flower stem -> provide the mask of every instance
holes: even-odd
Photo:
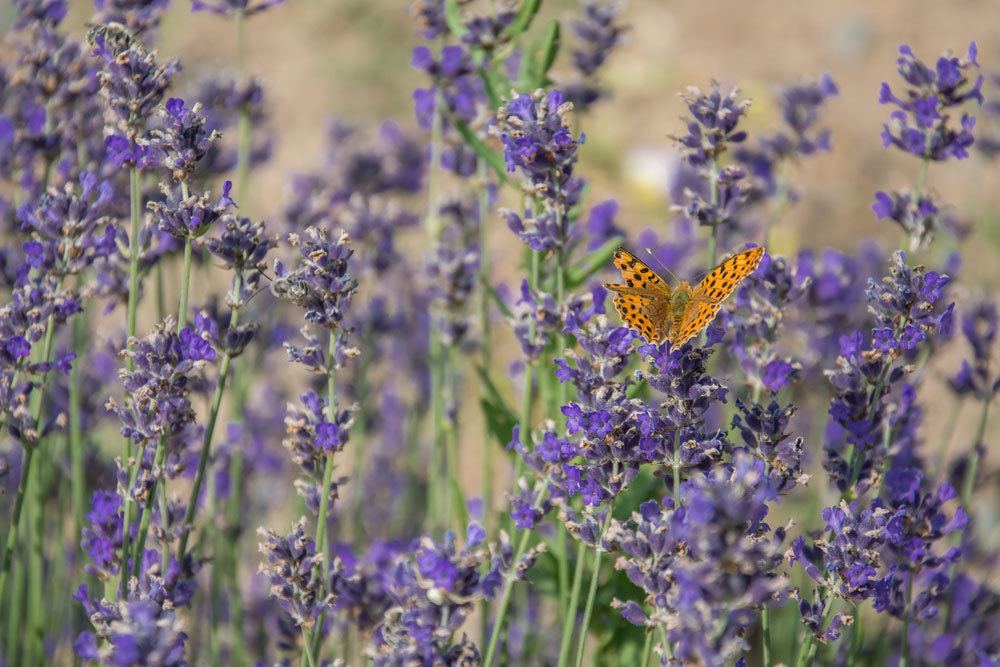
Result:
[[[803,667],[808,665],[812,665],[818,649],[818,645],[812,632],[808,630],[805,641],[801,647],[796,664],[799,667]],[[820,627],[820,631],[824,630],[832,610],[834,597],[832,594],[827,596],[821,619]]]
[[[190,279],[192,260],[192,241],[190,237],[186,237],[184,242],[183,259],[182,279],[178,311],[177,326],[178,333],[186,326],[188,309]]]
[[[0,565],[0,602],[3,599],[17,537],[17,533],[27,492],[30,486],[31,470],[34,450],[38,447],[38,443],[23,442],[22,470],[6,540]],[[32,402],[30,406],[33,426],[36,433],[40,431],[41,412],[43,407],[44,389],[47,377],[46,373],[41,376],[39,386],[34,388],[31,398]],[[42,346],[41,361],[46,364],[51,358],[54,341],[54,332],[55,328],[54,315],[50,314],[47,320]]]
[[[154,477],[152,487],[149,491],[141,518],[137,538],[136,547],[134,551],[132,573],[133,577],[138,578],[141,569],[149,525],[151,519],[153,502],[157,494],[159,483],[159,477]],[[160,436],[155,453],[154,464],[154,472],[161,476],[165,474],[162,470],[166,451],[166,442],[169,436],[165,434]]]
[[[593,572],[590,581],[588,595],[584,610],[584,614],[579,633],[575,663],[576,667],[582,667],[585,654],[585,645],[599,581],[600,568],[603,552],[604,554],[603,540],[611,521],[614,507],[613,499],[608,508],[595,549]],[[618,462],[614,461],[612,477],[618,476]]]
[[[496,617],[483,663],[483,667],[492,667],[494,658],[509,606],[513,586],[516,580],[513,576],[508,576],[504,584]],[[524,554],[531,534],[531,530],[524,530],[515,550],[512,561],[514,568]],[[543,504],[548,489],[549,479],[545,478],[538,492],[533,507],[537,509]]]
[[[191,533],[199,496],[211,450],[212,441],[232,360],[231,353],[227,349],[223,354],[216,388],[213,397],[208,420],[203,437],[203,441],[195,476],[185,514],[178,551],[178,561],[182,563],[187,551],[188,541]],[[233,302],[229,325],[230,330],[235,328],[238,322],[239,311],[242,304],[241,296],[242,290],[242,272],[237,270],[233,279]]]
[[[318,553],[323,553],[321,590],[329,585],[329,576],[330,560],[326,543],[326,526],[328,518],[330,489],[332,484],[334,465],[333,453],[329,453],[326,458],[321,488],[320,505],[318,510],[315,546]],[[335,396],[336,330],[330,329],[327,353],[327,395],[326,418],[331,424],[336,422]],[[322,640],[321,634],[325,614],[321,614],[312,632],[313,646],[307,641],[307,658],[312,665],[319,656]],[[314,568],[313,579],[319,573]]]
[[[909,643],[908,639],[911,615],[910,609],[911,605],[913,581],[914,572],[908,572],[907,585],[904,594],[904,599],[905,609],[903,619],[903,625],[900,638],[900,652],[899,667],[907,667],[909,660]]]
[[[569,664],[571,639],[573,635],[577,613],[579,598],[582,587],[582,582],[587,550],[587,544],[581,540],[578,545],[575,570],[569,603],[563,621],[558,666],[565,667]]]
[[[486,288],[490,281],[489,256],[487,244],[488,238],[486,221],[489,213],[489,197],[487,189],[487,168],[484,160],[478,160],[477,168],[478,186],[477,198],[479,226],[479,267],[478,271],[479,291],[479,325],[480,339],[479,350],[480,356],[479,363],[484,373],[489,373],[492,365],[492,339],[489,318],[489,297]],[[493,485],[494,467],[493,462],[494,444],[489,437],[483,437],[482,442],[483,511],[485,528],[489,532],[493,530],[494,490]],[[488,434],[489,418],[485,404],[481,402],[484,432]]]
[[[81,418],[80,366],[83,362],[87,347],[87,322],[83,313],[78,313],[73,322],[72,335],[72,344],[76,357],[70,371],[69,380],[69,423],[68,436],[71,472],[71,494],[73,505],[75,527],[74,534],[78,542],[83,529],[86,506],[86,485],[84,469],[85,454]]]
[[[142,195],[139,169],[133,165],[129,171],[130,199],[129,270],[127,311],[126,320],[126,347],[130,352],[136,332],[140,282],[139,269],[139,238],[141,225]],[[137,475],[141,459],[133,457],[134,453],[131,440],[123,437],[123,450],[122,463],[131,467],[129,476],[130,485],[126,492],[123,511],[125,536],[122,542],[121,567],[121,584],[119,594],[122,598],[126,595],[128,582],[129,544],[128,534],[133,514],[135,510],[131,494],[131,490]],[[135,363],[130,354],[126,359],[126,370],[131,373],[135,368]]]
[[[762,639],[762,661],[763,667],[770,667],[772,660],[771,656],[772,652],[771,642],[770,617],[769,607],[766,603],[762,608],[761,613]]]

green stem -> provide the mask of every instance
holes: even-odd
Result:
[[[149,525],[151,519],[153,503],[156,496],[159,484],[159,477],[154,477],[152,486],[147,497],[144,510],[141,517],[133,559],[132,576],[138,578],[141,569]],[[154,462],[154,471],[163,476],[163,463],[165,459],[166,443],[169,436],[165,433],[159,439],[155,453]]]
[[[329,497],[332,484],[334,465],[334,458],[331,452],[326,459],[323,475],[315,541],[316,550],[324,555],[321,566],[323,579],[320,587],[321,591],[329,585],[330,560],[326,543],[326,527],[329,509]],[[326,418],[331,424],[336,422],[335,398],[336,330],[331,329],[329,333],[327,356],[327,395]],[[321,614],[312,632],[314,644],[310,647],[307,640],[307,648],[311,648],[318,659],[322,642],[321,632],[325,617]],[[307,658],[315,665],[314,656],[307,649]],[[318,575],[318,570],[314,568],[313,579]]]
[[[913,578],[914,572],[908,572],[907,585],[904,594],[904,599],[905,609],[903,619],[903,625],[900,640],[900,654],[899,667],[907,667],[909,660],[909,643],[908,638],[910,622],[910,611],[912,595]]]
[[[208,420],[203,437],[203,441],[195,476],[185,514],[178,551],[178,561],[182,563],[187,551],[188,543],[197,509],[197,503],[211,451],[213,437],[232,360],[228,349],[222,357],[217,385],[213,397]],[[242,304],[242,274],[238,269],[233,279],[233,306],[230,316],[229,329],[237,327],[240,308]]]
[[[602,526],[595,549],[594,564],[587,598],[584,609],[584,614],[579,633],[575,663],[576,667],[581,667],[585,654],[585,645],[598,586],[601,562],[604,551],[603,540],[611,521],[614,507],[614,500],[612,500],[608,508],[607,514]],[[614,461],[612,477],[616,477],[618,473],[618,462]]]
[[[42,481],[40,472],[45,459],[39,459],[37,464],[32,468],[29,488],[27,546],[29,559],[28,564],[27,605],[28,633],[24,638],[26,657],[25,664],[38,664],[41,656],[43,639],[42,614],[42,572],[44,564],[43,547],[44,536],[43,531],[43,512],[40,486]]]
[[[241,451],[235,450],[230,460],[230,472],[231,486],[229,502],[227,506],[227,527],[229,534],[226,546],[226,564],[227,582],[229,589],[230,610],[232,630],[232,654],[233,664],[237,667],[241,667],[246,664],[246,649],[244,645],[242,602],[238,585],[238,569],[237,548],[239,536],[236,528],[239,524],[243,493],[243,456]]]
[[[762,638],[762,661],[764,667],[768,667],[772,664],[771,653],[772,655],[770,622],[770,614],[768,605],[766,604],[762,607],[761,614]]]
[[[805,642],[801,647],[796,665],[802,667],[813,664],[818,647],[813,634],[810,630],[805,638]],[[821,618],[820,631],[825,630],[831,611],[834,597],[831,593],[827,598]]]
[[[587,544],[581,540],[578,545],[575,569],[569,604],[563,620],[558,667],[565,667],[569,664],[571,640],[575,624],[585,565],[587,550]]]
[[[177,330],[178,334],[186,325],[187,319],[192,259],[192,238],[186,237],[184,242],[182,278],[179,301],[177,324]]]
[[[647,631],[644,643],[644,647],[643,649],[641,667],[648,667],[652,656],[653,642],[653,633],[648,631]]]
[[[143,460],[145,453],[145,443],[142,443],[136,455],[134,461],[130,460],[126,462],[130,469],[128,484],[125,494],[125,509],[123,513],[123,536],[130,536],[130,529],[133,516],[132,507],[132,490],[134,489],[140,467],[139,462]],[[120,571],[120,584],[118,593],[122,598],[127,597],[129,576],[130,550],[130,540],[126,538],[122,542],[122,553]]]
[[[30,486],[31,472],[34,450],[38,447],[38,443],[23,442],[22,471],[15,500],[11,519],[0,565],[0,602],[3,599],[17,537],[17,533],[21,518],[25,499]],[[30,406],[33,426],[36,434],[39,430],[47,374],[43,374],[38,387],[33,390]],[[54,315],[49,315],[43,340],[41,362],[48,362],[51,357],[54,340]]]
[[[673,482],[673,497],[675,510],[680,507],[680,491],[681,477],[680,454],[680,429],[676,427],[675,432],[673,458],[672,464]]]
[[[480,287],[479,294],[479,308],[480,356],[479,363],[484,373],[489,373],[492,365],[492,339],[489,318],[489,296],[485,288],[490,282],[487,224],[486,223],[489,212],[486,164],[484,160],[478,160],[477,170],[479,183],[477,198],[479,226],[479,254],[478,283]],[[483,437],[482,466],[483,490],[483,508],[485,528],[489,534],[494,528],[494,486],[493,443],[489,437]],[[484,433],[488,433],[489,417],[482,402]],[[487,602],[483,600],[484,611],[483,618],[485,623]]]
[[[504,624],[506,615],[509,607],[512,589],[516,579],[512,576],[508,576],[505,582],[498,607],[497,614],[489,641],[483,667],[492,667],[500,637]],[[528,542],[531,536],[531,530],[524,530],[515,550],[512,561],[516,565],[526,551]],[[544,480],[532,507],[537,508],[541,506],[545,499],[547,493],[549,480]]]
[[[80,368],[86,353],[86,333],[87,322],[83,313],[79,313],[74,320],[72,332],[73,349],[77,356],[70,370],[69,383],[69,423],[68,436],[71,471],[71,493],[75,525],[74,534],[77,541],[82,533],[86,508],[86,485],[84,467],[85,454],[81,419]]]
[[[142,204],[142,195],[139,169],[133,165],[129,171],[130,201],[129,268],[126,332],[126,350],[131,351],[136,332],[140,282],[139,269],[139,239],[141,226]],[[141,460],[133,457],[134,453],[131,440],[123,437],[123,451],[122,462],[131,468],[129,476],[130,485],[126,492],[123,512],[124,518],[124,535],[127,536],[135,510],[131,493]],[[129,540],[125,538],[122,544],[120,597],[126,596],[128,586]],[[126,358],[126,370],[131,373],[135,368],[135,361],[129,354]]]
[[[307,631],[303,626],[302,633],[305,663],[310,667],[313,667],[316,663],[313,653],[313,650],[310,643]],[[318,633],[319,629],[317,627],[312,633]]]

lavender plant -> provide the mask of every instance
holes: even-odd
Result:
[[[567,15],[538,0],[505,3],[423,0],[410,3],[415,45],[409,54],[413,117],[351,123],[335,116],[315,138],[322,149],[316,165],[296,164],[283,200],[263,190],[273,174],[253,170],[297,133],[270,121],[266,105],[289,104],[248,73],[247,18],[301,10],[277,0],[194,0],[191,25],[233,21],[236,77],[214,70],[195,52],[181,54],[190,77],[164,48],[176,27],[166,1],[99,0],[85,39],[64,0],[17,0],[0,70],[0,423],[0,510],[5,518],[0,567],[0,648],[4,664],[597,665],[978,665],[1000,663],[1000,598],[992,584],[997,469],[989,453],[991,404],[997,393],[997,305],[956,251],[965,238],[991,239],[927,184],[931,162],[943,190],[957,161],[996,152],[976,123],[977,104],[995,113],[976,45],[925,64],[908,45],[899,48],[896,82],[849,105],[890,108],[881,147],[918,159],[913,187],[875,191],[870,228],[889,218],[903,230],[907,250],[865,239],[849,250],[826,248],[795,232],[818,195],[799,178],[831,154],[856,159],[832,134],[827,108],[846,108],[831,74],[779,86],[773,106],[715,82],[684,92],[667,220],[636,233],[631,192],[609,197],[601,165],[609,152],[601,104],[618,116],[616,53],[643,35],[626,24],[645,17],[621,3],[589,0]],[[601,283],[619,246],[686,278],[751,243],[767,251],[704,333],[675,348],[619,323]]]

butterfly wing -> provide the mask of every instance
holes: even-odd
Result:
[[[614,266],[621,272],[625,285],[606,283],[603,287],[615,293],[613,304],[626,325],[638,331],[650,342],[659,342],[666,337],[667,315],[671,293],[669,285],[647,265],[626,249],[620,248],[614,255]]]
[[[744,279],[756,270],[764,254],[764,247],[755,247],[737,253],[724,261],[707,274],[693,291],[691,299],[670,335],[672,343],[671,349],[675,350],[702,331],[717,315],[724,300],[730,296]]]
[[[687,306],[670,335],[671,345],[671,351],[676,350],[689,340],[700,333],[710,323],[714,320],[721,307],[721,303],[713,303],[701,302],[692,300]]]
[[[646,264],[632,253],[623,248],[619,248],[616,252],[613,259],[614,266],[620,271],[626,286],[630,288],[655,292],[661,292],[668,296],[672,293],[669,285]]]
[[[695,288],[693,296],[695,301],[706,300],[711,303],[718,304],[730,296],[739,284],[757,268],[764,254],[764,248],[759,246],[736,253],[727,259],[709,272]]]

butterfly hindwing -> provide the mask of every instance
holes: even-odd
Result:
[[[720,303],[732,294],[740,283],[757,268],[764,254],[764,248],[759,246],[737,253],[725,260],[706,275],[698,285],[694,292],[695,300],[705,300],[715,304]]]
[[[670,337],[671,343],[671,351],[675,350],[702,331],[710,323],[714,320],[721,307],[721,303],[709,303],[702,301],[691,301],[687,306]]]
[[[657,340],[658,328],[650,317],[649,310],[652,299],[646,296],[627,292],[616,292],[613,303],[620,316],[625,324],[641,333],[648,340],[653,341]]]

